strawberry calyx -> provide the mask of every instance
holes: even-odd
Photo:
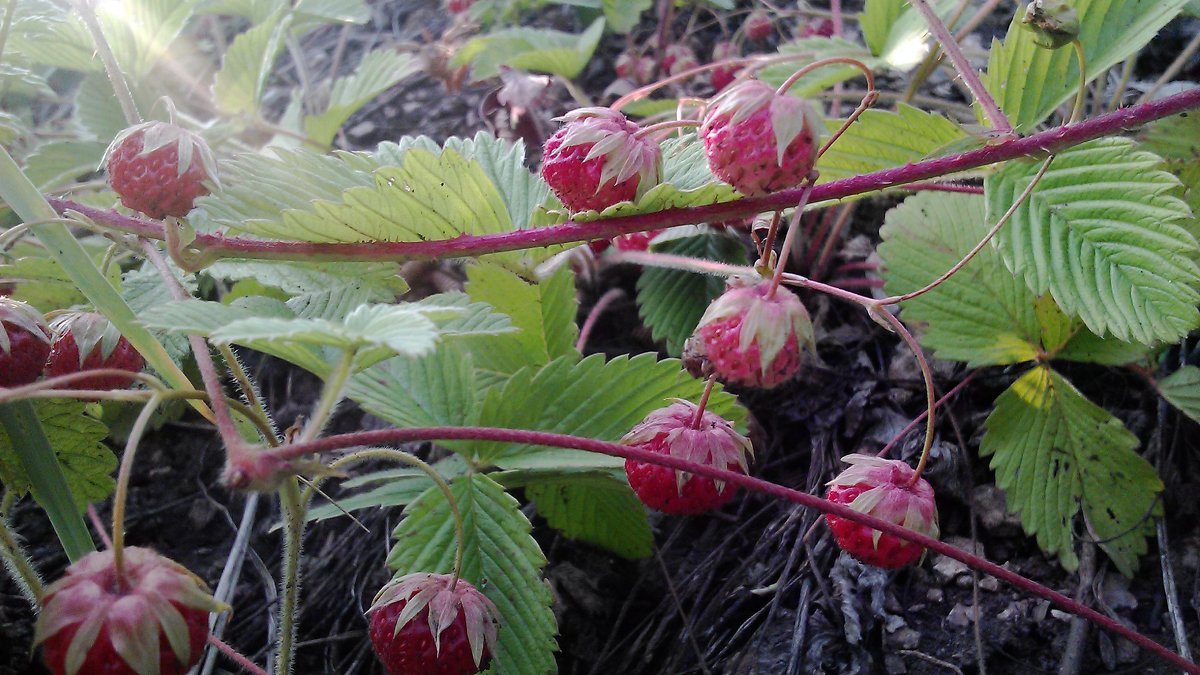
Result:
[[[938,517],[933,488],[922,478],[918,478],[914,469],[902,461],[855,453],[841,459],[851,465],[828,483],[828,500],[843,504],[860,513],[874,516],[901,526],[909,530],[936,538],[939,534]],[[917,560],[923,552],[923,548],[882,532],[827,514],[827,519],[840,546],[862,561],[879,567],[898,568]],[[870,534],[870,545],[864,541],[868,530]]]
[[[40,312],[30,305],[24,302],[6,297],[0,297],[0,322],[25,331],[35,339],[50,345],[50,331]],[[0,350],[6,354],[11,353],[13,342],[7,329],[0,330]]]
[[[661,149],[653,139],[639,136],[640,127],[617,111],[602,107],[587,107],[574,110],[556,119],[565,124],[547,143],[545,163],[549,163],[576,146],[590,146],[581,161],[585,163],[595,160],[601,162],[599,176],[592,194],[599,194],[604,187],[621,185],[633,178],[638,178],[631,199],[636,200],[661,181],[662,159]]]
[[[713,104],[706,113],[701,128],[701,136],[707,135],[709,130],[719,124],[736,126],[762,110],[767,109],[775,143],[776,164],[782,168],[789,147],[803,134],[808,138],[815,139],[819,136],[818,116],[815,110],[805,99],[781,92],[758,79],[748,79],[731,86],[713,99]],[[812,160],[814,163],[817,145],[814,141],[812,145]]]
[[[128,546],[124,550],[123,576],[119,580],[111,550],[90,553],[71,565],[63,577],[48,587],[35,630],[34,645],[43,644],[47,660],[53,672],[74,675],[82,670],[94,650],[111,650],[129,667],[105,672],[130,672],[148,675],[164,672],[163,662],[174,665],[171,671],[182,673],[199,659],[203,639],[207,634],[207,624],[202,622],[204,635],[193,635],[192,614],[227,611],[229,607],[213,598],[202,580],[181,565],[148,549]],[[175,662],[160,650],[164,641],[169,647]]]
[[[104,361],[110,358],[116,349],[122,336],[117,328],[103,315],[95,312],[71,311],[55,317],[49,325],[55,342],[68,333],[73,339],[78,351],[78,365],[81,370],[86,359],[93,354],[93,350],[99,347],[99,360]]]
[[[440,656],[443,633],[461,617],[465,620],[466,637],[475,666],[480,667],[486,654],[494,654],[497,637],[496,619],[500,614],[494,603],[471,584],[450,575],[429,573],[412,573],[392,580],[378,592],[366,614],[371,615],[392,604],[403,603],[402,611],[396,616],[391,638],[397,636],[406,626],[420,617],[424,617],[435,646],[435,653]]]
[[[686,400],[674,399],[675,403],[651,412],[619,441],[624,445],[637,446],[660,444],[668,456],[692,462],[720,468],[739,468],[743,474],[748,472],[748,457],[753,455],[752,444],[748,438],[738,433],[728,421],[705,409],[697,424],[693,424],[698,406]],[[677,492],[681,497],[684,493],[684,486],[692,478],[692,474],[679,470],[674,471]],[[726,486],[724,481],[714,481],[717,493],[723,493]]]
[[[697,333],[701,333],[706,326],[731,319],[737,320],[739,331],[736,348],[744,353],[756,346],[758,354],[760,375],[766,379],[776,359],[794,338],[798,346],[815,354],[815,335],[811,318],[801,300],[791,291],[779,286],[772,295],[770,281],[750,276],[730,277],[728,290],[710,304],[698,323]]]
[[[198,164],[207,180],[216,188],[220,187],[215,158],[207,144],[200,136],[188,130],[171,123],[152,120],[126,128],[117,134],[106,150],[101,160],[101,165],[107,165],[114,152],[127,141],[136,136],[141,136],[141,148],[136,154],[143,157],[168,146],[175,146],[178,160],[176,172],[176,177],[182,177],[192,168],[193,163]]]

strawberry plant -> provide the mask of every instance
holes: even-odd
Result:
[[[546,532],[635,561],[656,555],[655,529],[672,517],[743,508],[754,492],[804,507],[810,571],[835,555],[807,538],[819,532],[847,555],[837,566],[919,567],[927,552],[962,562],[1127,639],[1175,668],[1196,672],[1178,608],[1174,650],[1035,580],[939,539],[939,435],[968,437],[941,415],[937,380],[964,363],[955,393],[986,367],[1000,391],[982,416],[976,446],[1024,532],[1065,570],[1094,578],[1097,563],[1134,578],[1150,547],[1165,540],[1165,483],[1142,449],[1145,431],[1117,417],[1081,367],[1123,369],[1190,418],[1199,419],[1196,366],[1165,367],[1200,324],[1195,88],[1126,106],[1097,84],[1191,5],[1184,0],[1035,2],[1014,12],[981,77],[954,35],[965,3],[868,0],[853,18],[836,2],[811,20],[753,10],[730,37],[723,19],[712,63],[696,65],[691,24],[677,35],[674,3],[662,3],[653,41],[633,21],[650,3],[604,3],[572,17],[577,32],[505,24],[535,6],[486,0],[448,6],[458,17],[428,50],[366,49],[353,66],[311,58],[301,41],[371,20],[368,3],[73,3],[70,11],[40,0],[13,0],[3,8],[0,267],[12,298],[0,298],[0,483],[0,556],[39,617],[34,643],[51,672],[182,672],[217,654],[249,672],[293,670],[306,598],[302,543],[309,524],[370,507],[392,508],[386,583],[358,619],[387,673],[553,673],[563,610],[547,581]],[[277,498],[282,543],[267,669],[227,645],[225,611],[237,582],[208,586],[166,555],[124,543],[134,470],[163,456],[139,451],[155,425],[188,414],[215,428],[226,492],[261,495]],[[841,473],[813,461],[808,484],[758,458],[786,442],[788,457],[817,457],[818,432],[766,439],[800,409],[850,326],[877,326],[868,339],[912,352],[925,409],[880,450],[856,432]],[[377,97],[422,70],[448,86],[501,76],[509,127],[442,141],[415,133],[360,149],[347,144],[345,126]],[[627,288],[653,346],[633,354],[591,350],[602,312],[627,292],[607,287],[583,318],[580,296],[623,264],[641,269]],[[14,502],[27,494],[44,511],[72,565],[47,587],[9,518]],[[321,381],[303,416],[276,405],[247,361],[265,355]],[[602,106],[585,74],[601,43],[620,56],[612,74],[647,86],[624,85]],[[967,105],[919,93],[939,66],[961,81]],[[336,413],[351,404],[382,421],[383,428],[340,432]],[[111,524],[93,523],[107,541],[99,552],[80,514],[111,499]],[[555,120],[530,148],[515,130],[520,116]],[[844,276],[831,282],[794,273],[802,261],[821,271],[838,254]],[[873,197],[883,224],[856,218],[852,202]],[[925,432],[909,457],[886,457],[919,425]],[[331,480],[355,490],[316,506]],[[738,55],[791,32],[771,54]],[[801,223],[816,212],[836,214],[817,230]],[[495,29],[467,40],[475,21]],[[437,283],[412,272],[424,260]],[[789,593],[784,577],[763,592]]]

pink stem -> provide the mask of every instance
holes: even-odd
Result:
[[[575,347],[576,351],[582,353],[590,335],[599,317],[611,303],[615,301],[624,295],[624,291],[619,288],[613,288],[604,293],[595,304],[590,311],[580,331]]]
[[[615,443],[548,432],[482,427],[429,427],[366,431],[327,437],[308,442],[261,451],[273,455],[278,459],[291,459],[309,454],[351,447],[440,440],[477,440],[568,448],[659,465],[736,485],[855,522],[905,540],[959,561],[1027,592],[1050,601],[1064,610],[1083,617],[1147,650],[1169,663],[1190,673],[1200,675],[1200,667],[1145,636],[1062,594],[1023,576],[956,547],[888,521],[860,513],[844,505],[834,503],[810,494],[739,473]]]
[[[238,665],[244,670],[255,675],[267,675],[266,671],[235,650],[235,649],[215,636],[210,634],[207,639],[208,643],[217,649]]]
[[[967,185],[952,183],[941,183],[927,182],[925,183],[913,183],[903,186],[903,189],[913,191],[935,191],[974,194],[983,194],[984,190],[982,186]]]
[[[876,454],[881,457],[885,457],[892,448],[927,417],[929,410],[923,410],[922,413],[915,418],[898,433]],[[935,409],[962,390],[976,375],[980,371],[976,370],[970,373],[959,383],[934,403]]]
[[[94,504],[89,504],[87,511],[88,516],[94,529],[104,545],[105,549],[113,550],[113,543],[108,533],[106,525],[102,522],[95,508]]]
[[[830,11],[832,16],[833,32],[835,36],[842,37],[844,28],[843,17],[841,5],[841,0],[831,0],[830,5]]]
[[[881,288],[884,284],[883,280],[879,279],[853,278],[838,278],[830,281],[829,284],[833,286],[846,289],[861,288]]]
[[[720,222],[791,207],[798,202],[805,188],[794,188],[763,196],[704,206],[686,207],[580,223],[569,221],[560,225],[478,236],[463,235],[449,239],[411,242],[316,243],[260,240],[199,233],[191,246],[216,256],[262,259],[297,259],[341,261],[454,258],[599,239],[699,222]],[[1152,102],[1123,109],[1076,124],[1063,126],[1021,138],[1015,138],[967,152],[821,184],[812,191],[812,202],[834,200],[930,179],[1028,155],[1045,155],[1152,121],[1200,107],[1200,87]],[[164,239],[162,223],[124,216],[110,210],[92,208],[67,200],[48,198],[49,203],[58,211],[75,210],[103,225],[153,239]]]

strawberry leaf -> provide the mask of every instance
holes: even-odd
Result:
[[[929,52],[930,34],[926,23],[920,13],[912,9],[907,0],[867,0],[859,17],[865,40],[873,55],[880,57],[882,63],[895,70],[906,71],[918,65]],[[958,4],[957,0],[939,0],[932,3],[936,12],[945,22]]]
[[[1021,25],[1025,12],[1019,9],[1015,14],[1003,43],[993,39],[985,85],[1014,127],[1020,132],[1030,132],[1073,96],[1079,85],[1079,63],[1072,48],[1051,50],[1036,46],[1034,33]],[[1076,10],[1080,26],[1078,37],[1084,48],[1088,81],[1095,78],[1139,51],[1187,4],[1188,0],[1073,0],[1070,5]]]
[[[1200,141],[1200,116],[1193,114],[1182,114],[1154,122],[1146,127],[1141,137],[1142,147],[1162,157],[1165,163],[1165,168],[1176,176],[1183,185],[1183,198],[1192,211],[1192,218],[1187,227],[1194,236],[1200,237]]]
[[[867,110],[818,161],[816,166],[820,174],[819,182],[827,182],[901,166],[918,161],[947,145],[967,138],[967,132],[950,120],[935,113],[928,113],[901,103],[896,112],[877,110]],[[841,126],[843,120],[826,120],[826,129],[831,133]]]
[[[493,671],[497,675],[542,675],[555,670],[556,622],[551,607],[553,599],[540,574],[547,561],[530,534],[531,526],[520,510],[518,502],[490,477],[477,473],[454,478],[451,488],[462,516],[465,532],[465,550],[462,577],[473,584],[495,603],[500,613],[498,641]],[[432,487],[405,508],[405,517],[393,533],[398,543],[389,554],[388,563],[398,576],[415,572],[451,573],[455,553],[455,537],[450,508],[440,490]]]
[[[481,392],[477,386],[472,358],[457,345],[441,345],[431,354],[421,357],[399,357],[390,359],[354,376],[347,387],[347,396],[356,401],[368,412],[399,427],[450,426],[472,425],[477,417]]]
[[[1133,141],[1109,137],[1084,144],[1058,154],[1040,183],[994,240],[1009,266],[1037,295],[1049,292],[1068,315],[1078,316],[1096,335],[1110,333],[1120,339],[1150,344],[1177,340],[1200,324],[1200,268],[1194,260],[1200,246],[1184,226],[1191,214],[1186,204],[1172,194],[1178,192],[1178,179],[1161,169],[1161,160],[1153,154],[1137,150]],[[1040,160],[1014,160],[984,182],[990,222],[1009,209],[1040,168]]]
[[[115,486],[112,475],[117,465],[116,455],[102,442],[109,432],[103,423],[85,413],[86,404],[69,399],[41,399],[32,401],[37,416],[64,472],[74,502],[81,513],[91,503],[102,501],[111,494]],[[26,493],[30,487],[30,478],[15,451],[5,428],[0,425],[0,482],[17,497]]]
[[[640,318],[650,329],[654,340],[665,341],[668,354],[678,356],[686,339],[690,336],[710,302],[725,290],[725,282],[722,278],[666,268],[646,267],[637,281],[637,301]],[[668,241],[654,247],[657,251],[690,257],[721,261],[739,265],[747,265],[747,257],[741,243],[730,237],[719,233]]]
[[[1008,507],[1019,514],[1025,531],[1036,538],[1041,549],[1058,556],[1064,568],[1072,571],[1078,567],[1072,521],[1082,508],[1090,538],[1096,541],[1123,574],[1133,576],[1139,556],[1147,550],[1146,537],[1153,532],[1152,516],[1162,512],[1156,496],[1164,487],[1151,466],[1134,451],[1139,441],[1114,417],[1085,398],[1072,384],[1047,366],[1038,366],[1021,377],[997,399],[995,408],[985,422],[986,432],[980,444],[980,454],[991,457],[990,465],[996,473],[996,484],[1006,491]]]
[[[1181,368],[1160,381],[1157,388],[1162,397],[1184,414],[1196,422],[1200,422],[1200,368],[1188,365]]]
[[[256,115],[265,85],[278,55],[283,49],[286,36],[291,27],[293,15],[279,10],[261,22],[235,37],[225,53],[221,69],[217,72],[213,85],[214,102],[220,111],[230,115],[243,114]]]
[[[304,120],[304,130],[310,139],[320,144],[329,145],[343,124],[361,107],[377,96],[418,71],[420,64],[410,55],[401,53],[391,49],[376,49],[364,55],[354,73],[334,80],[326,110],[321,114],[307,116]]]
[[[629,486],[621,470],[606,472],[579,472],[565,477],[543,476],[535,472],[522,471],[504,472],[494,477],[511,489],[514,480],[524,486],[526,497],[531,500],[550,526],[562,532],[567,538],[596,545],[629,559],[645,558],[653,553],[653,537],[644,506]]]
[[[589,61],[604,31],[605,23],[604,19],[597,19],[580,35],[553,30],[522,27],[498,30],[472,40],[458,49],[451,63],[455,66],[470,65],[473,80],[483,80],[498,76],[500,66],[505,65],[516,69],[558,75],[568,79],[574,79]]]

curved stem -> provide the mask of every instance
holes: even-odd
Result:
[[[155,377],[146,373],[135,373],[127,370],[110,368],[103,368],[77,372],[49,378],[26,385],[9,389],[0,389],[0,404],[21,399],[34,397],[33,395],[43,391],[55,391],[60,387],[82,379],[88,379],[94,376],[119,376],[142,382],[155,391],[159,392],[168,391],[167,387]],[[127,392],[107,392],[115,394],[121,394]],[[97,392],[102,394],[106,392]]]
[[[872,313],[873,318],[881,318],[892,326],[896,332],[912,351],[919,365],[925,385],[927,406],[926,417],[926,432],[919,461],[909,485],[915,485],[926,467],[934,438],[936,405],[934,384],[931,369],[919,344],[899,319],[885,309],[881,308]]]
[[[779,86],[776,91],[778,95],[784,95],[800,78],[817,69],[825,66],[841,64],[854,66],[864,73],[867,83],[867,91],[875,91],[875,86],[873,72],[859,60],[848,57],[829,57],[808,64],[798,69]]]
[[[660,131],[681,128],[695,128],[700,126],[700,122],[696,120],[679,119],[675,120],[669,120],[653,124],[643,128],[634,134],[634,138],[643,138],[653,133]]]
[[[267,675],[266,671],[235,650],[234,648],[213,635],[209,634],[206,641],[244,670],[254,675]]]
[[[131,126],[138,124],[142,121],[128,83],[105,37],[101,26],[89,0],[73,0],[72,2],[92,37],[96,51],[101,59],[114,90],[115,95],[121,107],[127,123]]]
[[[418,468],[432,480],[443,494],[451,509],[455,528],[456,548],[451,589],[455,587],[460,578],[465,554],[465,530],[461,513],[450,486],[432,466],[413,455],[399,450],[378,448],[360,451],[344,456],[330,463],[329,468],[335,470],[363,461],[373,459],[392,460]],[[308,503],[322,480],[316,478],[303,495],[304,503]]]
[[[1151,652],[1165,661],[1190,673],[1200,674],[1200,667],[1141,634],[1124,626],[1108,617],[1030,579],[949,544],[912,531],[894,523],[870,516],[810,494],[739,473],[615,443],[545,432],[483,427],[428,427],[369,431],[325,437],[309,443],[286,446],[268,452],[277,453],[285,460],[290,452],[296,456],[357,446],[440,440],[471,440],[494,441],[575,449],[653,464],[722,481],[840,517],[900,538],[952,558],[1037,596],[1044,598],[1068,612],[1079,615]]]
[[[856,108],[848,117],[829,139],[819,150],[817,154],[818,158],[824,155],[828,150],[852,125],[865,111],[871,107],[878,98],[878,93],[872,85],[867,91]]]
[[[44,593],[44,587],[43,582],[20,543],[20,539],[10,525],[7,514],[0,514],[0,555],[3,559],[21,593],[35,610],[39,607]]]
[[[592,331],[600,316],[610,304],[624,296],[625,292],[619,288],[611,288],[602,295],[591,309],[580,330],[575,346],[576,351],[582,353],[586,345]]]
[[[797,234],[800,228],[799,224],[805,208],[808,203],[814,187],[816,176],[812,175],[808,179],[794,212],[782,245],[778,262],[775,267],[770,287],[765,297],[769,300],[773,297],[779,285]]]
[[[908,433],[925,419],[928,414],[928,409],[916,417],[890,440],[875,456],[885,457],[891,449],[903,439]],[[979,373],[978,369],[970,372],[967,376],[944,395],[935,402],[935,408],[941,406],[965,387]]]
[[[924,287],[903,295],[887,297],[877,302],[882,305],[896,304],[922,295],[932,290],[948,279],[973,259],[994,237],[1011,218],[1032,192],[1047,171],[1055,156],[1052,155],[1045,160],[1037,173],[1018,198],[987,233],[978,244],[971,249],[961,260],[939,277]]]
[[[958,43],[926,0],[908,0],[909,4],[922,15],[947,56],[972,94],[980,105],[994,130],[1009,137],[1015,134],[1010,122],[998,106],[967,59]]]
[[[1086,95],[1088,77],[1087,76],[1086,59],[1083,46],[1077,37],[1071,44],[1075,55],[1079,63],[1079,87],[1068,122],[1068,124],[1073,124],[1079,121],[1083,114]]]
[[[703,392],[690,423],[690,427],[697,430],[700,429],[704,412],[716,382],[716,373],[710,375],[707,381]]]
[[[124,588],[126,584],[123,555],[125,530],[124,525],[125,510],[128,493],[128,487],[134,460],[143,434],[153,414],[163,399],[162,394],[156,393],[146,402],[131,428],[124,450],[116,483],[112,515],[112,546],[113,560],[118,586]]]
[[[613,237],[624,234],[700,222],[720,222],[794,206],[805,188],[794,188],[761,196],[702,206],[670,208],[657,212],[562,224],[488,235],[462,235],[439,240],[401,242],[321,243],[274,241],[198,233],[192,246],[216,258],[234,258],[268,260],[370,261],[455,258]],[[974,150],[824,183],[812,189],[811,202],[824,202],[924,181],[1024,156],[1041,156],[1199,107],[1200,87],[1155,101],[1123,109],[1073,125],[1059,127],[1025,137],[1009,139]],[[154,239],[164,239],[161,223],[120,214],[110,209],[95,209],[72,201],[52,198],[47,201],[57,210],[73,209],[108,227]]]

